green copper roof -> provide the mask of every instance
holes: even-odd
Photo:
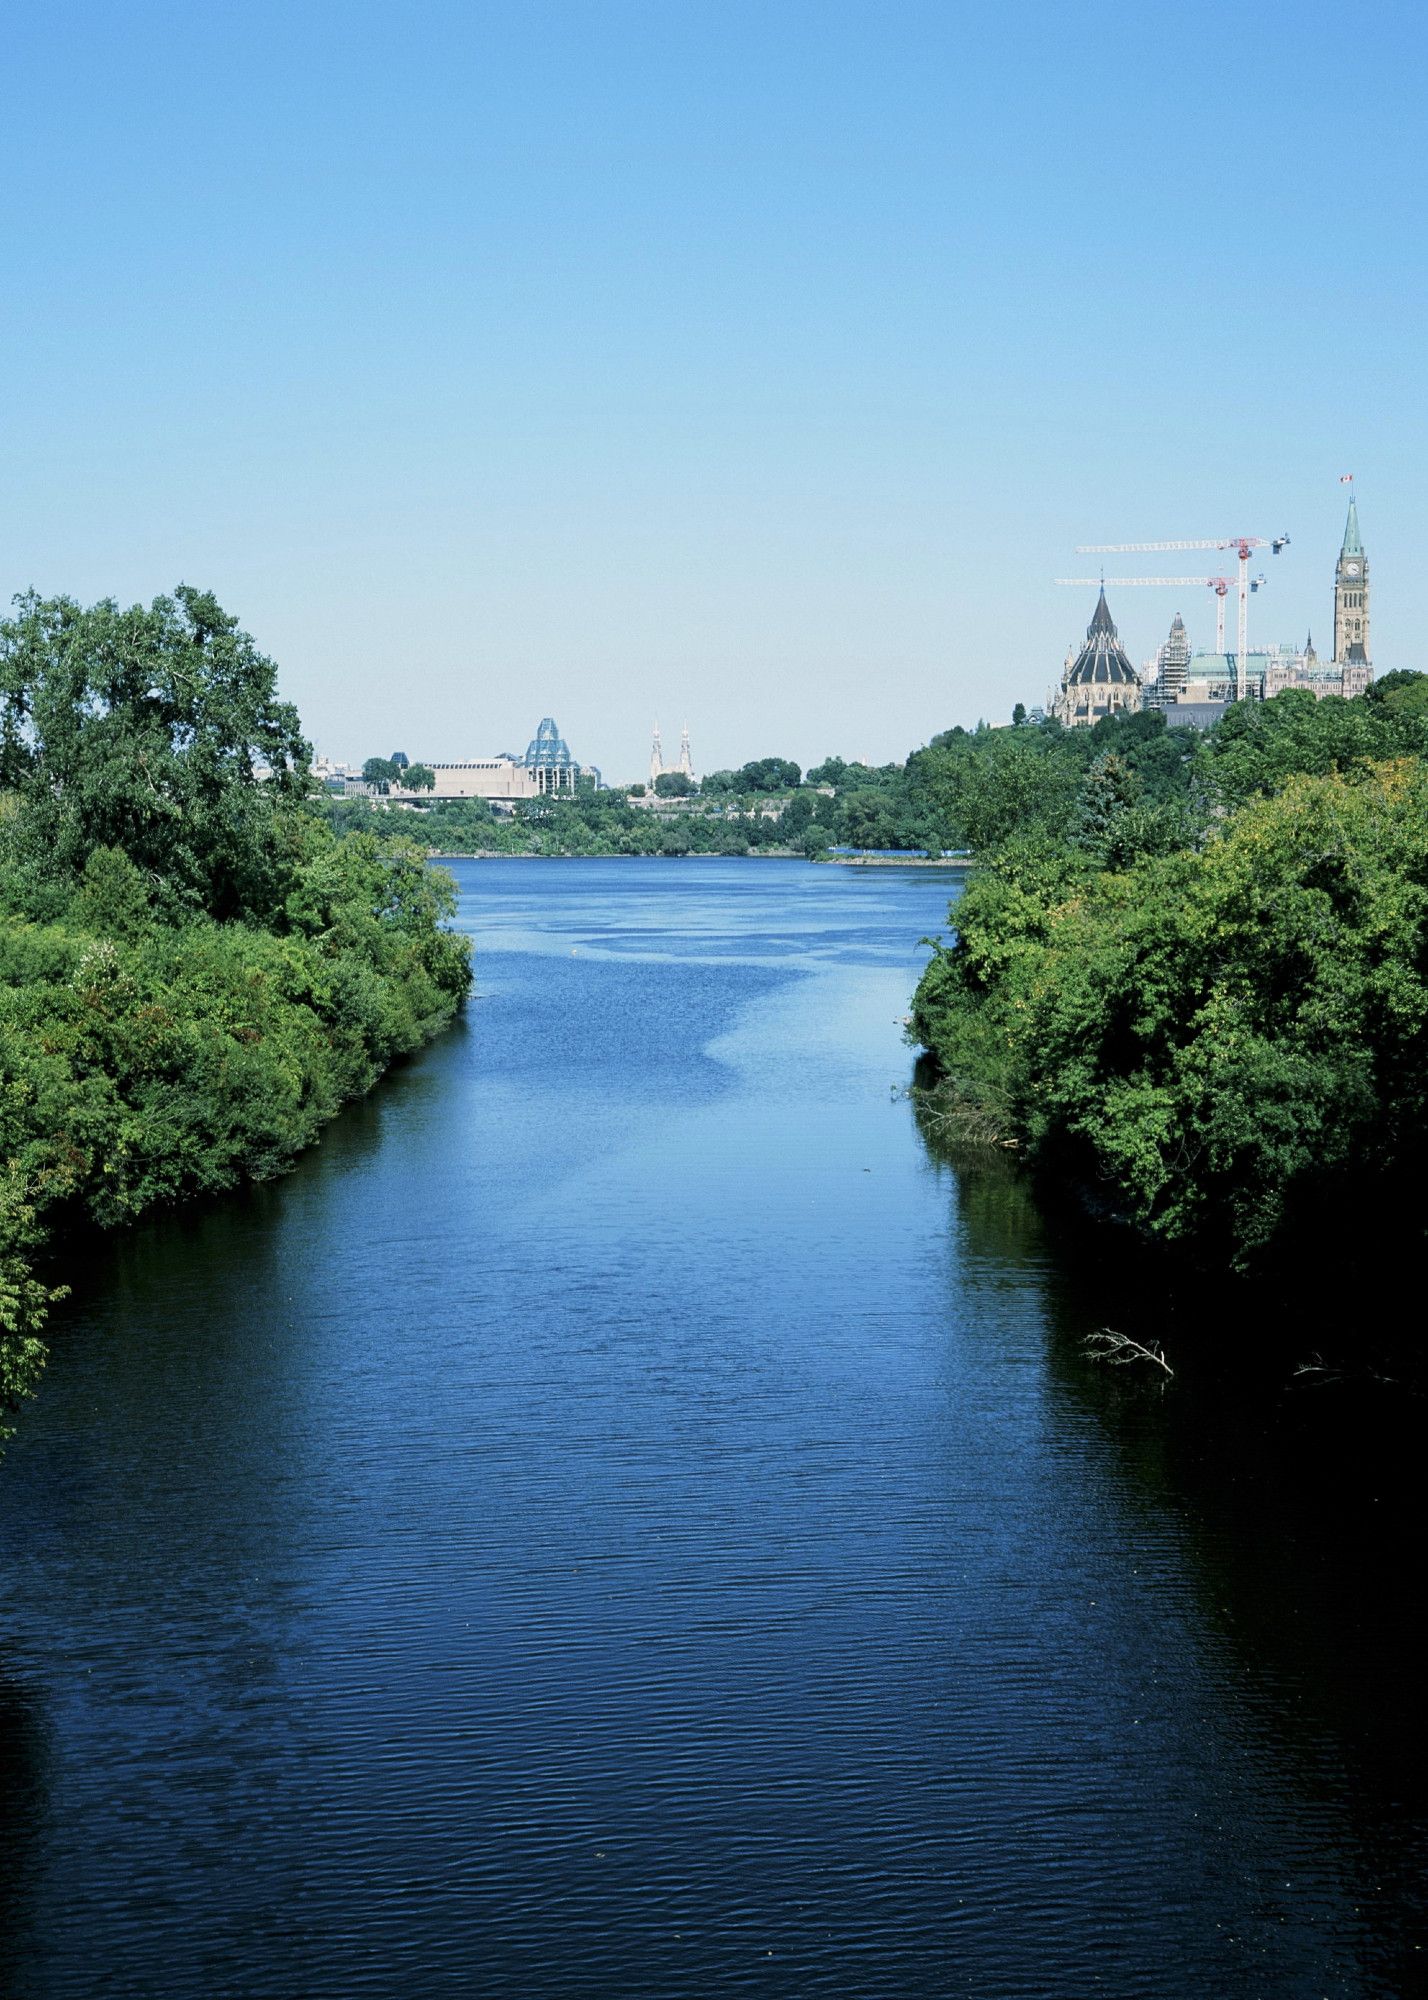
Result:
[[[1364,552],[1361,541],[1356,506],[1356,497],[1351,493],[1341,555],[1346,556],[1351,555],[1362,556]]]

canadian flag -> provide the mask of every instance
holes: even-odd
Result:
[[[1355,475],[1349,474],[1339,476],[1339,483],[1352,483]]]

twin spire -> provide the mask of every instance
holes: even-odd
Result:
[[[657,778],[665,774],[660,727],[657,718],[654,722],[649,775],[649,783],[652,789]],[[687,723],[682,727],[679,754],[675,770],[677,774],[693,779],[692,760],[689,732]]]

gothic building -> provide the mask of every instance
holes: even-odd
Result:
[[[1142,703],[1142,682],[1121,645],[1102,587],[1084,645],[1074,659],[1069,661],[1053,709],[1065,727],[1090,726],[1109,714],[1138,711]]]
[[[1369,620],[1369,567],[1360,534],[1355,497],[1351,494],[1345,531],[1335,574],[1334,605],[1334,661],[1340,667],[1369,667],[1372,659]]]

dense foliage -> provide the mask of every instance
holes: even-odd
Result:
[[[509,816],[495,812],[484,800],[442,802],[416,811],[396,810],[358,798],[323,798],[316,807],[334,828],[344,831],[361,830],[380,840],[416,839],[431,853],[451,855],[609,856],[622,855],[679,857],[694,854],[742,855],[767,850],[786,851],[794,824],[782,825],[782,808],[769,802],[734,799],[715,804],[680,798],[676,809],[661,812],[632,800],[622,790],[591,790],[519,801]]]
[[[346,1100],[451,1018],[470,982],[466,944],[443,929],[453,890],[410,842],[339,837],[307,808],[307,752],[294,710],[277,699],[275,669],[209,596],[185,588],[145,609],[24,598],[0,631],[0,1134],[0,1412],[32,1389],[43,1361],[42,1325],[59,1288],[52,1267],[75,1225],[117,1226],[161,1206],[280,1171]]]
[[[1375,701],[1315,700],[1300,690],[1231,710],[1178,774],[1154,758],[1096,754],[1074,796],[1031,731],[1006,732],[1017,747],[993,794],[984,864],[955,908],[956,938],[937,949],[916,994],[914,1031],[937,1061],[939,1113],[962,1127],[1015,1142],[1043,1175],[1199,1261],[1252,1271],[1281,1266],[1331,1231],[1338,1242],[1423,1238],[1422,1206],[1413,1197],[1424,1163],[1428,1080],[1428,735],[1419,677],[1398,677]],[[1048,759],[1046,784],[1038,793],[1017,761],[1032,754]]]

